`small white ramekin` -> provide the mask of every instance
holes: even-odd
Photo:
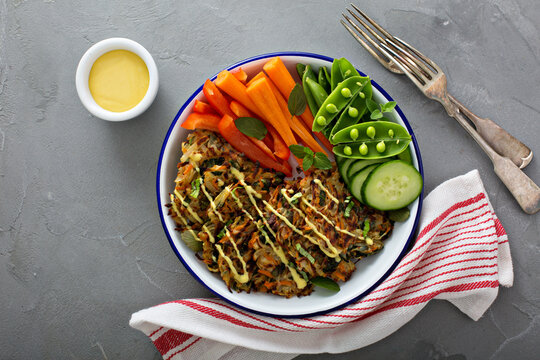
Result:
[[[108,38],[97,43],[87,50],[79,62],[76,73],[76,86],[77,92],[81,101],[88,111],[95,116],[108,121],[122,121],[132,119],[143,113],[153,102],[157,93],[159,82],[157,67],[150,53],[140,44],[132,40],[124,38]],[[124,112],[114,112],[106,110],[96,103],[89,89],[89,74],[94,63],[101,55],[114,50],[127,50],[132,52],[139,56],[145,63],[149,72],[149,87],[143,99],[134,107]]]

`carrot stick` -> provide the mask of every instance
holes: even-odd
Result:
[[[270,157],[275,161],[278,161],[273,153],[273,152],[267,145],[264,141],[248,136],[249,140],[255,145],[258,147]]]
[[[228,71],[224,70],[218,74],[215,83],[218,87],[237,101],[252,112],[262,118],[262,115],[260,111],[246,92],[246,86],[240,82],[237,78]]]
[[[296,83],[282,61],[279,57],[275,57],[266,62],[263,68],[266,73],[278,88],[279,90],[287,100],[290,94]]]
[[[271,124],[265,123],[268,132],[263,141],[269,148],[273,148],[273,154],[279,158],[287,160],[290,155],[290,151],[279,134]],[[244,107],[239,103],[235,101],[231,101],[230,107],[234,114],[238,117],[251,117],[253,116],[249,110]]]
[[[218,115],[218,114],[212,106],[202,101],[196,100],[195,100],[193,108],[193,111],[198,113],[205,114],[213,114]]]
[[[306,125],[310,129],[312,129],[312,126],[314,119],[310,109],[308,106],[302,115],[300,116]],[[329,141],[326,140],[327,143],[330,144]],[[322,138],[326,139],[323,135]]]
[[[230,108],[233,113],[238,117],[253,117],[252,113],[241,104],[233,99],[230,104]]]
[[[290,117],[287,102],[277,88],[269,78],[268,82],[276,99],[277,100],[282,112],[285,116],[290,118],[289,124],[291,128],[300,138],[305,145],[315,152],[325,152],[324,150],[311,135],[311,130],[308,131],[304,126],[304,124],[295,116]]]
[[[277,87],[284,97],[288,101],[290,93],[296,84],[292,76],[282,61],[279,57],[274,57],[266,63],[263,67],[264,70]],[[313,122],[313,117],[309,108],[307,108],[301,116],[304,122],[311,127]]]
[[[274,155],[275,153],[273,143],[272,135],[268,132],[265,137],[264,137],[262,141],[271,149],[274,151]]]
[[[220,134],[237,150],[244,153],[249,158],[254,161],[258,161],[262,167],[274,169],[287,175],[288,176],[292,176],[292,170],[289,164],[273,160],[269,157],[259,148],[253,145],[253,143],[249,140],[247,136],[240,132],[236,127],[233,117],[224,114],[218,125]]]
[[[181,127],[191,130],[200,129],[207,129],[215,132],[219,132],[218,125],[221,119],[220,115],[214,114],[204,114],[193,112],[186,119],[181,125]]]
[[[247,74],[241,67],[231,70],[231,74],[233,74],[238,80],[244,84],[246,83],[248,75]]]
[[[225,115],[234,116],[229,107],[229,104],[227,100],[219,90],[213,82],[207,79],[203,86],[203,92],[206,97],[208,101],[221,115]]]
[[[281,159],[286,160],[284,161],[288,160],[288,159],[290,155],[290,151],[283,139],[277,131],[272,125],[268,124],[267,123],[267,128],[272,137],[273,141],[274,154]]]
[[[261,71],[255,75],[246,85],[247,86],[251,85],[254,82],[258,80],[263,77],[267,77],[266,76],[263,71]]]
[[[252,117],[252,114],[244,107],[239,103],[233,100],[230,104],[230,108],[233,113],[238,117]],[[248,136],[249,140],[251,141],[258,147],[262,150],[274,160],[277,160],[273,152],[270,148],[265,141],[261,140]],[[269,131],[265,137],[265,138],[271,136]]]
[[[268,120],[278,131],[288,146],[296,144],[296,141],[287,120],[283,114],[269,84],[268,78],[261,78],[254,82],[249,86],[247,88],[247,93],[251,100],[253,101],[263,114],[264,118]]]
[[[238,102],[233,100],[230,104],[230,108],[233,113],[238,117],[253,117],[252,113]],[[273,142],[271,133],[269,132],[268,131],[263,141],[269,148],[273,148],[272,147]],[[270,124],[264,123],[267,128],[271,126]]]

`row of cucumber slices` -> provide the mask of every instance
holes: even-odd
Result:
[[[337,165],[342,178],[347,185],[352,195],[361,202],[373,208],[385,211],[402,209],[411,203],[420,195],[423,185],[423,180],[421,175],[412,164],[410,152],[408,148],[396,157],[365,160],[339,157],[336,157]]]

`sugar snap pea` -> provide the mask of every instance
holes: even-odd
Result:
[[[305,66],[305,67],[301,77],[302,78],[302,82],[304,93],[306,97],[307,102],[313,116],[318,112],[319,108],[311,92],[308,87],[307,83],[307,79],[309,78],[316,81],[315,79],[315,75],[310,65]],[[297,69],[298,71],[298,66]]]
[[[318,82],[324,89],[328,94],[331,90],[330,77],[328,73],[328,69],[324,66],[319,67],[318,78]]]
[[[349,126],[359,123],[362,116],[366,110],[365,102],[359,97],[357,93],[349,104],[341,114],[333,127],[330,134],[330,138],[336,133],[340,130]]]
[[[350,158],[365,159],[385,158],[397,155],[403,152],[408,146],[411,140],[411,136],[403,126],[392,122],[382,121],[372,121],[353,125],[339,131],[331,138],[331,143],[340,145],[334,146],[333,151],[336,155]]]
[[[350,77],[355,76],[360,76],[358,72],[354,67],[348,60],[344,58],[336,59],[332,62],[331,74],[331,90],[333,91],[338,85],[342,81]]]
[[[362,79],[367,79],[367,80],[362,89],[362,93],[364,94],[364,101],[367,102],[367,99],[372,99],[373,90],[370,78],[368,77],[370,76],[365,76],[367,77],[362,77]]]
[[[322,105],[328,96],[327,92],[324,89],[320,84],[312,79],[313,78],[307,77],[306,82],[307,86],[311,93],[316,103],[317,103],[318,107],[322,106]]]
[[[333,121],[321,131],[324,136],[328,139],[331,137],[331,131],[333,127],[334,127],[337,120],[335,117]]]
[[[333,91],[342,80],[343,82],[343,77],[340,68],[339,63],[339,59],[334,59],[334,60],[331,67],[331,91]]]
[[[297,63],[296,65],[296,69],[300,79],[304,78],[303,77],[304,72],[306,68],[306,65],[301,63]]]
[[[360,122],[361,118],[367,110],[366,101],[367,99],[371,99],[372,93],[372,86],[369,77],[362,77],[364,84],[362,88],[358,93],[352,100],[347,107],[341,114],[336,123],[332,129],[330,136],[332,136],[340,130],[352,125],[356,124]],[[360,97],[360,93],[364,94],[364,97]]]
[[[360,76],[360,75],[354,66],[345,58],[340,58],[338,61],[339,68],[341,72],[343,79],[354,76]]]
[[[336,117],[338,113],[346,107],[363,86],[362,77],[358,76],[353,76],[341,82],[326,99],[314,117],[315,119],[313,126],[313,131],[320,131],[331,124]],[[344,92],[341,91],[346,88],[350,90],[345,94],[350,96],[344,96]]]

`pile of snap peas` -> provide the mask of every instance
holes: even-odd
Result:
[[[312,130],[322,132],[325,136],[334,146],[333,151],[335,155],[346,158],[365,159],[375,159],[395,156],[406,150],[411,140],[410,136],[405,128],[398,124],[388,121],[384,117],[376,121],[371,121],[371,113],[369,104],[372,100],[373,89],[369,77],[360,75],[353,65],[346,58],[334,59],[330,72],[325,66],[319,68],[317,75],[310,65],[297,64],[296,68],[301,80],[308,105],[314,117]]]
[[[379,210],[387,211],[390,219],[396,221],[405,221],[410,213],[407,206],[419,196],[423,187],[422,176],[412,164],[412,159],[408,148],[412,137],[404,127],[385,118],[383,114],[393,110],[395,102],[379,104],[372,100],[373,90],[369,77],[360,75],[348,60],[342,58],[334,60],[330,71],[324,66],[319,69],[317,75],[310,65],[297,64],[297,71],[301,78],[308,105],[314,117],[312,130],[323,133],[332,145],[341,177],[352,195],[362,203]]]

